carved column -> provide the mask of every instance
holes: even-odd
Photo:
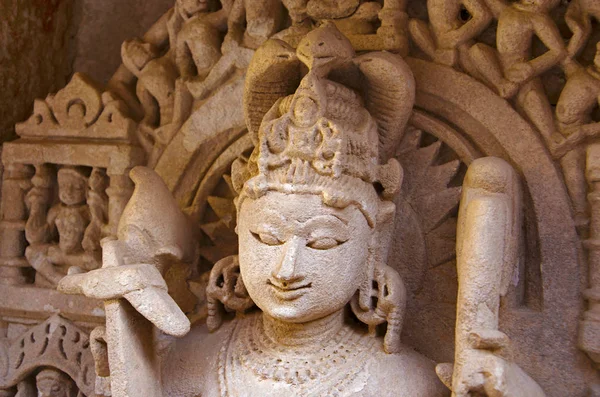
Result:
[[[35,167],[35,174],[31,181],[33,186],[26,195],[26,203],[29,214],[25,227],[25,231],[26,239],[29,245],[38,244],[47,242],[48,237],[47,232],[47,215],[48,209],[51,203],[51,199],[50,195],[52,191],[53,181],[53,170],[48,164],[38,164],[33,167]]]
[[[104,231],[104,235],[109,236],[116,236],[118,224],[122,213],[130,198],[133,191],[133,184],[129,176],[130,169],[127,169],[123,172],[116,172],[109,169],[107,173],[110,179],[110,184],[106,191],[109,199],[108,206],[108,223]]]
[[[586,174],[590,190],[588,197],[591,212],[589,232],[589,238],[585,243],[588,253],[589,275],[588,273],[589,287],[584,293],[585,298],[587,299],[589,304],[588,309],[584,314],[584,318],[581,324],[579,343],[581,349],[585,351],[596,364],[600,364],[600,144],[589,145],[587,152],[587,157]]]
[[[5,167],[2,185],[2,202],[0,208],[0,284],[23,284],[27,282],[27,278],[23,270],[28,264],[24,257],[24,251],[26,246],[25,233],[25,226],[28,211],[25,202],[25,194],[31,187],[31,180],[32,171],[31,167],[23,164],[9,163]]]

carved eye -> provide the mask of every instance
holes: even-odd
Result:
[[[255,239],[256,239],[262,243],[270,246],[274,246],[283,244],[283,242],[279,240],[279,239],[272,235],[267,233],[255,233],[251,232],[251,233]]]
[[[326,250],[337,247],[338,246],[344,243],[340,242],[335,239],[327,237],[323,237],[325,238],[321,238],[308,242],[307,246],[314,249],[322,250]]]

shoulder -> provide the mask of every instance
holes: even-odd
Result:
[[[375,354],[369,365],[368,369],[373,380],[372,384],[376,387],[377,395],[381,397],[404,395],[409,395],[415,397],[445,397],[450,395],[449,391],[441,382],[438,378],[435,371],[435,363],[431,360],[420,354],[408,347],[404,347],[398,354],[387,354],[382,351]]]
[[[217,331],[210,333],[205,323],[193,326],[190,332],[182,338],[175,340],[169,348],[162,362],[163,394],[175,397],[183,397],[204,395],[218,385],[218,379],[219,357],[221,350],[227,348],[227,343],[235,326],[236,321],[225,322]]]

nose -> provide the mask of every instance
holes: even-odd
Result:
[[[287,287],[288,285],[301,280],[303,277],[296,273],[296,265],[301,249],[304,245],[303,241],[300,237],[294,236],[285,243],[284,246],[282,258],[274,268],[271,274],[273,278],[279,282],[282,286]]]

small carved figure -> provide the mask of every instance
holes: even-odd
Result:
[[[65,166],[58,171],[58,194],[60,202],[52,207],[48,212],[46,223],[44,229],[46,243],[29,245],[26,250],[26,256],[31,266],[35,268],[38,273],[36,277],[36,283],[44,285],[56,285],[65,274],[70,266],[78,266],[91,270],[98,266],[97,258],[90,257],[84,250],[82,244],[86,230],[90,222],[90,212],[86,202],[88,187],[88,178],[84,170],[75,167]],[[51,244],[56,234],[58,238],[58,244]]]
[[[204,45],[199,45],[198,40],[193,37],[190,38],[190,43],[196,47],[198,56],[205,63],[207,67],[200,66],[199,61],[195,61],[195,68],[198,72],[198,77],[184,78],[187,88],[195,100],[203,100],[234,73],[236,69],[246,69],[248,65],[254,50],[275,33],[279,30],[283,16],[283,11],[280,0],[262,0],[258,1],[240,0],[232,0],[227,3],[223,2],[223,10],[227,10],[227,14],[221,14],[223,18],[219,23],[219,31],[209,27],[218,25],[214,22],[207,25],[205,19],[210,16],[213,21],[218,13],[209,14],[200,21],[205,27],[190,25],[190,29],[206,31],[204,37],[211,37],[216,49],[210,49]],[[221,46],[221,39],[224,32],[226,33]]]
[[[246,48],[256,49],[264,42],[279,30],[283,17],[283,12],[281,0],[235,0],[232,7],[228,22],[228,31],[224,42],[225,52],[235,43]]]
[[[408,35],[407,30],[408,16],[406,12],[407,0],[387,0],[383,1],[359,0],[338,0],[330,1],[308,0],[283,0],[292,21],[292,26],[274,36],[283,40],[295,47],[305,34],[324,21],[332,21],[338,28],[351,42],[356,51],[371,50],[388,50],[405,56],[408,52]]]
[[[82,243],[84,250],[91,253],[101,251],[100,242],[102,238],[102,228],[107,224],[108,216],[108,198],[106,192],[108,185],[107,177],[103,171],[94,167],[88,181],[89,187],[87,198],[87,203],[91,217],[89,225],[86,229]]]
[[[600,2],[593,0],[570,0],[565,16],[565,21],[573,34],[568,44],[567,50],[570,59],[575,59],[586,44],[592,32],[592,20],[600,21]]]
[[[18,383],[17,387],[17,391],[14,397],[73,397],[84,396],[79,391],[76,384],[70,376],[55,368],[51,367],[42,367],[37,374]]]
[[[73,380],[69,376],[58,370],[53,368],[43,368],[36,376],[37,397],[76,397],[79,391]]]
[[[436,62],[450,66],[454,66],[458,63],[470,62],[464,57],[468,57],[468,51],[473,44],[473,40],[482,33],[492,20],[492,14],[486,4],[485,0],[427,0],[429,23],[416,19],[409,20],[409,30],[414,41],[422,51]],[[465,20],[461,19],[464,11],[468,12],[469,18]],[[469,71],[472,67],[464,67]]]
[[[122,57],[125,67],[137,77],[136,94],[141,104],[144,116],[138,132],[140,142],[149,154],[149,163],[154,164],[164,148],[170,141],[189,113],[191,105],[190,92],[194,94],[196,85],[201,84],[221,57],[221,49],[222,37],[227,27],[227,16],[231,6],[231,1],[223,1],[222,8],[216,0],[177,0],[174,8],[154,26],[150,36],[152,43],[136,39],[124,42],[122,49]]]
[[[600,134],[600,123],[592,118],[593,112],[597,109],[600,102],[600,43],[598,43],[593,65],[585,68],[573,61],[566,69],[567,81],[560,95],[556,108],[556,119],[561,135],[551,142],[550,149],[553,155],[560,159],[562,168],[565,175],[565,181],[572,199],[575,212],[576,224],[581,227],[587,225],[587,202],[586,198],[587,188],[584,172],[586,168],[586,162],[585,145],[581,144]]]
[[[556,131],[552,111],[539,76],[564,60],[567,54],[562,38],[549,12],[558,4],[558,0],[521,0],[508,6],[502,0],[488,0],[489,8],[498,16],[498,24],[496,40],[497,51],[481,42],[471,47],[470,54],[478,74],[477,77],[494,87],[503,98],[515,98],[516,105],[529,119],[540,132],[547,143]],[[535,35],[548,49],[543,55],[532,58],[532,44]]]
[[[146,43],[138,39],[124,41],[122,48],[122,58],[124,65],[137,77],[136,94],[144,110],[144,118],[141,123],[153,129],[168,124],[172,121],[175,96],[175,81],[177,77],[177,72],[172,62],[166,57],[158,57],[158,51],[152,44]]]
[[[221,49],[222,37],[227,27],[227,13],[231,8],[232,0],[223,2],[223,7],[217,11],[213,10],[216,1],[198,0],[178,0],[177,5],[184,22],[176,34],[176,38],[172,37],[171,45],[175,52],[175,60],[181,78],[185,80],[195,79],[203,80],[221,57]]]

